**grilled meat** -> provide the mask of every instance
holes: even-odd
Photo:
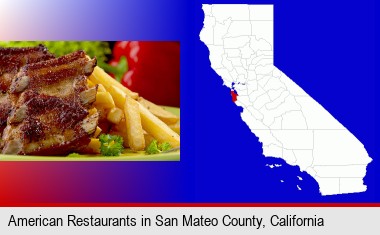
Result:
[[[6,92],[11,84],[13,76],[17,73],[20,68],[25,65],[42,61],[48,60],[54,58],[54,55],[48,52],[47,48],[42,45],[37,47],[21,48],[0,48],[0,91]]]
[[[2,132],[6,125],[8,115],[11,109],[11,105],[7,92],[11,84],[13,78],[18,72],[21,67],[27,64],[34,63],[54,58],[54,56],[48,52],[47,48],[41,45],[37,47],[23,48],[0,48],[0,137]]]
[[[84,147],[89,143],[91,134],[93,134],[96,128],[98,119],[98,113],[89,114],[89,109],[91,105],[95,100],[97,87],[88,88],[86,78],[92,73],[93,69],[96,65],[96,59],[90,60],[83,51],[78,51],[59,58],[49,60],[32,64],[28,64],[21,68],[18,74],[15,76],[9,89],[9,95],[12,105],[12,110],[8,118],[6,127],[3,134],[4,147],[2,153],[7,154],[48,155],[61,155],[76,151]]]
[[[11,104],[9,99],[7,93],[2,94],[1,92],[0,95],[0,137],[1,135],[1,134],[6,125],[7,118],[9,113],[11,109]]]

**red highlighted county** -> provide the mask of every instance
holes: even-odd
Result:
[[[237,101],[237,96],[238,96],[231,88],[231,91],[232,101],[235,102]]]

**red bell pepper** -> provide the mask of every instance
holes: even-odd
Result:
[[[108,63],[114,68],[108,69],[106,65],[106,70],[114,74],[117,79],[125,86],[136,92],[141,96],[157,104],[162,105],[174,106],[179,107],[180,101],[180,46],[179,42],[157,42],[135,41],[121,41],[115,43],[113,50],[113,59]]]

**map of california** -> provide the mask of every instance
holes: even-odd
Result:
[[[202,6],[205,15],[203,28],[200,34],[200,39],[208,48],[210,53],[209,58],[213,69],[223,80],[223,84],[231,89],[231,94],[236,105],[243,108],[241,117],[262,144],[263,156],[281,158],[291,165],[299,166],[300,170],[306,172],[316,180],[322,195],[329,195],[364,192],[367,188],[363,181],[366,174],[366,167],[372,161],[362,143],[321,105],[311,97],[273,64],[274,53],[273,32],[273,5],[265,5],[214,4]]]

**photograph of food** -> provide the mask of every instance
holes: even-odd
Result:
[[[0,42],[0,160],[127,160],[179,160],[180,142],[179,91],[179,42],[120,41],[116,42],[62,42],[58,41],[36,42],[23,42]]]

